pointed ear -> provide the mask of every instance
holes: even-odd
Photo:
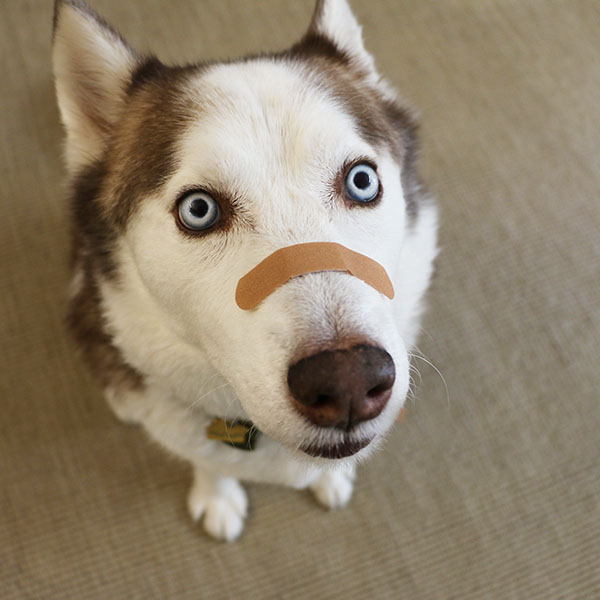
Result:
[[[100,156],[110,132],[119,117],[125,101],[126,91],[133,72],[140,61],[136,54],[116,31],[108,25],[81,0],[57,0],[55,6],[53,45],[53,64],[58,104],[67,135],[66,157],[68,170],[72,172]]]
[[[362,37],[362,29],[355,17],[349,5],[347,0],[317,0],[315,9],[309,29],[308,34],[317,34],[326,38],[344,53],[360,67],[367,72],[374,82],[379,79],[372,56],[365,49]]]

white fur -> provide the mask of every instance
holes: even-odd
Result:
[[[316,498],[324,507],[332,509],[344,507],[350,500],[353,490],[353,484],[355,476],[355,470],[353,465],[347,469],[323,472],[310,486]]]
[[[188,100],[197,106],[197,116],[180,141],[176,171],[157,193],[144,199],[117,247],[118,278],[99,280],[105,319],[113,339],[128,363],[145,376],[147,385],[144,393],[106,389],[107,398],[119,418],[140,423],[163,447],[194,464],[194,484],[187,503],[193,519],[204,517],[204,527],[212,536],[229,541],[241,535],[247,504],[246,495],[236,480],[261,481],[311,489],[321,503],[331,508],[345,505],[351,497],[356,462],[368,456],[381,442],[405,401],[409,378],[408,350],[415,342],[423,294],[428,284],[436,251],[436,214],[433,205],[423,205],[413,226],[407,222],[399,166],[388,152],[364,142],[351,116],[301,64],[257,59],[239,64],[217,65],[189,80]],[[310,458],[298,449],[303,445],[333,443],[344,438],[341,432],[321,429],[307,422],[292,407],[286,380],[288,366],[303,348],[317,344],[326,345],[348,337],[371,340],[387,350],[396,365],[396,379],[389,402],[380,415],[356,428],[355,439],[375,439],[356,455],[336,461]],[[334,241],[373,258],[384,266],[393,280],[397,295],[392,302],[368,285],[344,272],[314,273],[288,282],[251,311],[240,310],[234,302],[237,280],[277,248],[308,241]],[[221,188],[237,200],[246,222],[225,233],[214,232],[196,240],[182,235],[170,214],[175,197],[188,186]],[[377,164],[384,191],[382,202],[374,209],[349,209],[331,195],[331,182],[346,161],[366,156]],[[379,79],[363,46],[359,27],[344,0],[328,0],[316,26],[370,70],[371,82]],[[71,105],[72,83],[57,83],[61,111],[69,133],[68,152],[71,168],[96,155],[102,142],[79,109]],[[243,452],[206,438],[205,430],[212,417],[251,419],[263,433],[254,452]],[[116,75],[106,89],[119,85],[120,71],[131,58],[118,41],[111,51],[100,41],[98,50],[116,61]],[[67,50],[54,52],[60,76],[72,79]]]
[[[244,490],[237,480],[230,477],[220,477],[197,468],[194,471],[194,482],[188,497],[188,509],[193,520],[197,521],[204,515],[204,527],[207,532],[214,537],[225,541],[233,541],[241,534],[247,511],[247,497]]]

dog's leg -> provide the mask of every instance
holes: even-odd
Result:
[[[352,495],[355,476],[355,467],[351,466],[343,469],[338,469],[324,472],[309,486],[315,496],[318,502],[327,508],[331,509],[343,507],[348,503]]]
[[[148,434],[155,440],[178,457],[190,462],[194,470],[194,481],[188,497],[188,507],[191,517],[195,520],[202,518],[204,529],[213,537],[221,540],[232,541],[241,535],[247,510],[247,497],[245,491],[235,478],[221,475],[206,466],[211,464],[215,453],[212,447],[215,444],[206,438],[206,427],[211,420],[201,413],[195,413],[188,405],[175,400],[169,392],[156,384],[147,386],[144,393],[139,396],[139,405],[134,397],[129,398],[131,404],[121,402],[119,408],[120,416],[125,412],[126,417],[141,421]]]
[[[209,472],[195,465],[194,470],[194,481],[188,497],[188,508],[193,520],[198,520],[203,516],[203,525],[206,532],[214,538],[230,542],[238,538],[242,532],[247,511],[247,495],[243,488],[236,479],[229,477],[223,477]]]

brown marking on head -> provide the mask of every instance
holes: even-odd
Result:
[[[127,102],[127,106],[111,140],[106,156],[107,175],[104,201],[117,226],[123,228],[139,202],[167,181],[176,168],[176,156],[177,142],[189,124],[199,113],[193,111],[185,90],[185,84],[190,73],[199,71],[202,67],[167,67],[154,58],[149,58],[132,76]]]
[[[107,332],[106,325],[102,312],[101,302],[96,275],[91,268],[85,266],[83,262],[78,262],[78,268],[82,270],[83,279],[81,287],[71,300],[67,320],[68,327],[80,347],[85,361],[104,389],[109,388],[122,391],[143,389],[145,384],[143,376],[126,362],[121,352],[114,344],[111,335]],[[85,261],[85,257],[81,254],[78,259]]]
[[[73,241],[72,260],[73,266],[82,278],[80,287],[70,301],[67,322],[69,329],[82,351],[84,359],[103,387],[110,387],[116,390],[138,390],[144,388],[143,376],[125,361],[120,351],[113,343],[112,336],[108,333],[102,309],[98,283],[99,278],[114,276],[115,266],[112,254],[114,249],[116,233],[106,216],[99,201],[100,190],[105,173],[105,166],[101,162],[90,165],[74,181],[71,205],[73,220]]]
[[[387,98],[382,101],[384,111],[395,132],[399,135],[402,142],[403,152],[396,158],[401,166],[402,184],[409,217],[414,220],[418,212],[419,207],[426,199],[428,195],[425,189],[418,171],[417,163],[419,150],[419,139],[418,134],[419,126],[415,116],[412,111]]]
[[[145,63],[140,66],[144,74],[133,73],[130,96],[123,115],[116,127],[112,128],[107,148],[103,157],[80,171],[72,180],[71,204],[74,220],[74,237],[76,249],[85,245],[87,255],[93,257],[94,269],[99,269],[104,276],[111,277],[114,273],[114,262],[112,256],[117,235],[124,229],[130,216],[143,197],[156,189],[165,182],[175,169],[175,153],[178,140],[191,118],[184,103],[178,95],[188,69],[176,69],[167,67],[150,58],[152,73]]]

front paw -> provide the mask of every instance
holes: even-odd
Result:
[[[188,497],[188,508],[193,520],[196,521],[203,517],[203,526],[206,532],[214,538],[220,540],[230,542],[238,538],[242,532],[247,511],[247,496],[242,486],[234,478],[219,478],[212,481],[205,478],[196,476],[194,483]]]
[[[327,508],[331,509],[344,507],[349,501],[352,495],[353,489],[353,483],[355,475],[354,469],[349,470],[337,470],[324,472],[314,483],[309,486],[318,502]]]

